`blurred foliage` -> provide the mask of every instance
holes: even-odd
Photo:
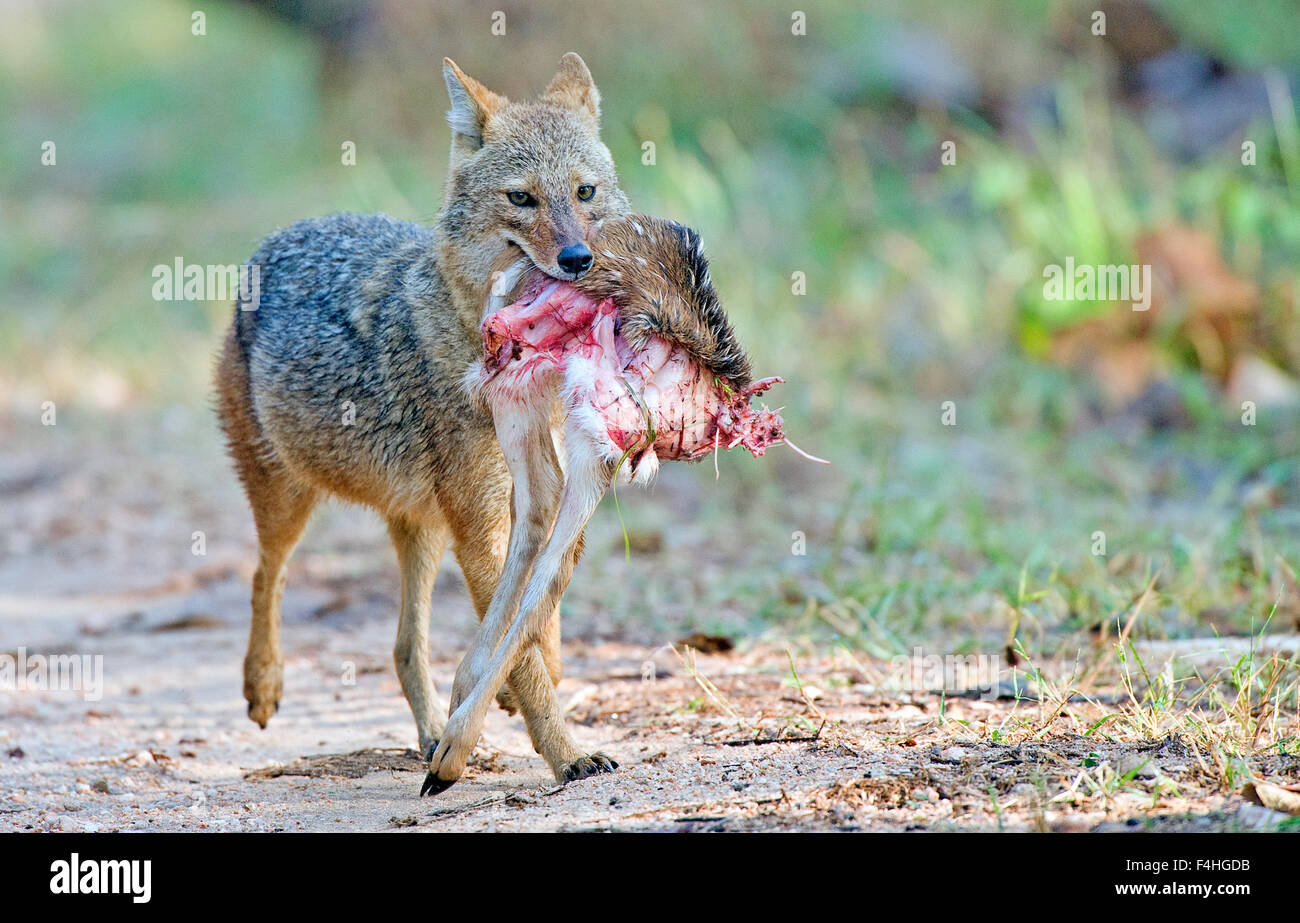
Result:
[[[1088,263],[1134,263],[1134,239],[1143,229],[1178,216],[1214,231],[1239,270],[1255,277],[1294,273],[1300,221],[1270,126],[1261,126],[1260,166],[1245,176],[1232,153],[1187,166],[1168,163],[1107,96],[1102,68],[1062,53],[1058,35],[1083,14],[1067,3],[809,3],[809,35],[791,36],[789,6],[579,3],[550,8],[519,3],[373,4],[373,24],[342,52],[282,14],[329,4],[210,5],[204,36],[191,35],[191,8],[162,0],[15,9],[0,40],[1,198],[7,226],[0,249],[2,358],[21,373],[54,375],[47,388],[70,391],[69,366],[84,361],[121,375],[126,395],[192,393],[205,382],[192,357],[223,323],[225,305],[152,302],[150,269],[180,256],[194,263],[239,263],[266,231],[305,216],[340,210],[379,210],[429,221],[438,207],[447,143],[439,60],[448,54],[491,87],[522,97],[543,87],[561,53],[576,48],[587,58],[605,95],[605,133],[635,205],[697,225],[709,246],[724,299],[763,368],[809,362],[801,410],[831,418],[845,409],[842,382],[866,376],[887,389],[1016,347],[1039,347],[1052,330],[1110,306],[1044,300],[1038,268],[1067,254]],[[1212,50],[1245,63],[1294,64],[1300,55],[1295,38],[1267,25],[1287,21],[1287,2],[1254,4],[1250,17],[1227,15],[1231,3],[1167,4],[1167,13]],[[1008,100],[1039,86],[1051,95],[1061,124],[1032,126],[1033,144],[1017,144],[988,123],[989,99]],[[785,355],[790,345],[831,335],[855,348]],[[958,164],[939,169],[937,147],[945,138],[958,141]],[[40,143],[57,142],[58,166],[40,164]],[[339,163],[344,140],[358,144],[357,166]],[[501,8],[508,34],[492,36],[489,17]],[[795,270],[808,276],[807,296],[790,294]],[[657,145],[655,166],[640,162],[646,140]],[[638,53],[652,35],[655,54]]]
[[[1147,578],[1146,565],[1083,560],[1064,578],[1059,566],[1101,522],[1124,544],[1164,549],[1185,609],[1231,603],[1251,625],[1270,590],[1271,551],[1295,560],[1295,420],[1245,440],[1213,387],[1194,375],[1177,377],[1199,429],[1144,450],[1169,453],[1169,468],[1131,472],[1123,459],[1135,443],[1121,432],[1076,436],[1091,418],[1089,382],[1040,360],[1056,331],[1111,309],[1105,303],[1044,301],[1041,268],[1070,254],[1084,263],[1131,263],[1142,232],[1178,220],[1210,233],[1232,271],[1257,284],[1271,324],[1294,331],[1300,228],[1294,152],[1268,122],[1254,126],[1259,166],[1244,171],[1232,144],[1190,163],[1169,159],[1108,90],[1108,72],[1094,49],[1061,43],[1062,32],[1086,33],[1087,5],[1026,0],[809,1],[807,36],[792,36],[790,5],[771,2],[677,3],[376,2],[373,26],[352,38],[320,40],[284,14],[299,4],[205,3],[206,36],[191,35],[191,6],[165,0],[11,6],[0,34],[0,383],[6,407],[57,399],[108,407],[174,402],[200,409],[229,304],[152,301],[152,267],[173,262],[241,263],[268,231],[307,216],[357,209],[430,222],[439,207],[448,143],[440,60],[446,54],[488,86],[519,98],[541,90],[564,51],[582,53],[603,93],[604,131],[634,206],[697,226],[709,248],[715,282],[760,375],[780,373],[791,436],[837,461],[823,507],[791,512],[811,476],[776,464],[733,465],[736,490],[712,497],[698,514],[737,516],[751,505],[774,512],[750,526],[756,543],[786,544],[792,516],[839,543],[816,563],[791,559],[789,571],[742,572],[710,594],[759,594],[767,610],[789,616],[844,599],[903,638],[922,620],[960,621],[982,595],[1009,594],[1023,569],[1052,591],[1056,615],[1077,621],[1105,615]],[[1195,42],[1236,65],[1300,68],[1294,4],[1286,0],[1169,2],[1159,6]],[[1231,505],[1241,482],[1262,478],[1280,493],[1268,511],[1238,510],[1211,533],[1196,523],[1206,495]],[[938,401],[951,397],[1000,452],[933,433]],[[996,116],[1023,98],[1048,99],[1056,120],[1028,120],[1019,139]],[[1149,529],[1130,505],[1159,502],[1168,489],[1187,505]],[[1296,368],[1300,348],[1282,338],[1273,361]],[[1227,564],[1245,551],[1253,564],[1248,587]],[[957,164],[940,166],[940,143],[957,140]],[[57,167],[40,164],[41,143],[57,142]],[[490,33],[492,11],[506,12],[506,36]],[[342,142],[356,142],[357,165],[341,164]],[[807,295],[792,294],[791,273],[806,273]],[[1185,367],[1179,343],[1156,343]],[[655,165],[642,164],[643,142],[655,143]]]

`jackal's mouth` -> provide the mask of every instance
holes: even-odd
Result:
[[[566,281],[550,274],[537,265],[521,246],[512,241],[508,241],[508,247],[502,258],[498,260],[493,272],[484,317],[523,298],[527,293],[538,291],[550,282],[562,283]]]
[[[524,247],[515,240],[507,238],[505,251],[498,260],[494,275],[493,293],[497,293],[497,282],[504,279],[504,287],[511,289],[512,300],[522,294],[522,286],[539,283],[543,280],[571,283],[576,282],[586,275],[586,271],[576,276],[569,274],[558,274],[547,269],[538,264]]]

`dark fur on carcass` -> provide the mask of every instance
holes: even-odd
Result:
[[[710,280],[708,266],[698,232],[672,221],[643,215],[632,215],[608,220],[591,246],[595,259],[591,270],[581,279],[569,284],[595,298],[613,297],[619,309],[619,330],[633,348],[639,350],[652,335],[682,346],[702,367],[741,391],[753,381],[749,361],[737,339]]]

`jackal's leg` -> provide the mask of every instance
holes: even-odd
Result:
[[[588,755],[572,739],[556,694],[556,686],[560,677],[560,598],[567,587],[581,550],[580,536],[564,558],[550,589],[539,605],[535,624],[540,626],[539,637],[525,640],[516,662],[509,674],[509,683],[518,696],[534,749],[546,759],[557,780],[563,782],[585,777],[600,771],[611,771],[618,765],[600,753]]]
[[[427,760],[442,731],[445,720],[431,677],[429,664],[428,637],[432,589],[448,536],[448,527],[441,521],[417,523],[393,517],[389,522],[389,532],[396,549],[401,573],[401,606],[396,640],[393,653],[400,684],[413,714],[417,728],[420,751]]]
[[[249,642],[244,664],[244,693],[250,718],[264,728],[279,705],[282,693],[282,660],[280,650],[280,608],[286,562],[299,539],[317,499],[317,491],[295,478],[268,450],[254,412],[249,381],[247,357],[234,326],[229,330],[219,363],[217,379],[217,401],[220,420],[231,455],[253,511],[259,542],[259,563],[253,579],[252,612]]]
[[[249,499],[253,509],[259,541],[259,563],[253,579],[252,614],[248,647],[244,663],[244,695],[248,703],[248,716],[263,728],[279,707],[283,684],[283,664],[280,647],[280,615],[286,565],[318,499],[315,492],[288,479],[287,473],[277,477],[275,469],[262,468],[263,477],[247,480]]]
[[[554,609],[547,622],[547,629],[538,645],[548,673],[554,684],[558,685],[562,677],[561,629],[560,604],[557,597]],[[584,547],[583,538],[581,534],[573,546],[569,558],[564,565],[561,592],[565,592],[573,571],[581,557]]]
[[[583,549],[583,540],[580,535],[561,569],[559,594],[553,599],[548,598],[542,605],[550,610],[550,614],[546,619],[546,627],[541,637],[535,644],[552,685],[558,685],[563,676],[562,667],[561,634],[561,598],[567,587]],[[545,752],[539,744],[538,739],[534,737],[534,748],[539,753]]]
[[[459,778],[480,732],[487,708],[501,681],[510,675],[513,687],[515,671],[541,660],[527,651],[545,636],[553,612],[549,605],[557,603],[568,577],[564,567],[572,558],[577,543],[602,494],[610,472],[607,465],[592,461],[572,459],[554,527],[533,568],[513,620],[483,667],[463,662],[457,677],[458,686],[463,682],[471,686],[459,703],[453,702],[453,712],[431,763],[422,792],[440,792]],[[548,701],[535,686],[526,691],[535,694],[537,737],[544,742],[558,729],[558,736],[568,739],[553,691]],[[564,781],[617,767],[600,753],[589,757],[551,763],[558,780]],[[515,595],[504,577],[492,606],[505,591]],[[486,620],[479,633],[482,638],[488,625]]]

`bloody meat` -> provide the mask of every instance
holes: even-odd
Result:
[[[488,315],[481,326],[484,354],[482,386],[489,402],[519,399],[557,380],[566,412],[576,415],[590,438],[612,460],[632,459],[634,468],[667,460],[696,460],[715,450],[742,447],[760,457],[768,447],[785,441],[781,415],[765,406],[755,409],[749,401],[783,379],[768,377],[739,387],[706,370],[682,345],[651,334],[640,348],[634,349],[620,332],[619,309],[613,296],[597,300],[568,284],[537,273],[517,301]]]

